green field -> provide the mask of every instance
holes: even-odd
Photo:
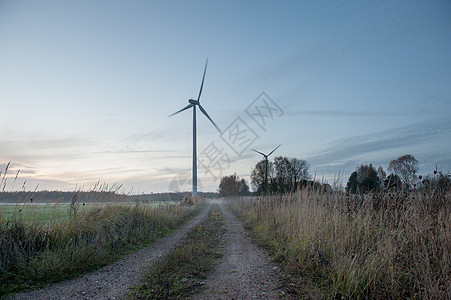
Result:
[[[70,203],[62,203],[56,204],[52,204],[0,204],[0,220],[8,221],[13,219],[25,221],[42,222],[48,222],[53,221],[68,220],[70,216]],[[92,203],[83,205],[79,204],[77,207],[77,213],[83,213],[95,207],[103,206],[112,204],[113,203]],[[176,203],[177,202],[159,202],[155,201],[140,205],[150,206],[169,205]],[[135,205],[130,203],[116,203],[113,205],[122,205],[126,206]]]
[[[0,219],[5,220],[20,219],[26,221],[41,221],[45,222],[53,220],[60,220],[69,219],[70,213],[70,204],[46,205],[27,205],[19,204],[17,205],[0,205]]]

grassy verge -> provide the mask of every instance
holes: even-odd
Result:
[[[161,261],[150,266],[148,271],[143,277],[140,284],[132,287],[128,299],[137,299],[185,298],[197,292],[201,288],[207,272],[211,270],[218,258],[222,256],[221,248],[222,246],[222,237],[225,231],[224,224],[224,220],[219,211],[218,207],[214,206],[207,219],[189,233],[186,240],[183,245],[177,248]]]
[[[169,233],[198,213],[200,206],[189,207],[171,206],[156,207],[136,205],[127,206],[115,205],[103,205],[84,210],[79,210],[66,219],[57,218],[43,222],[38,218],[34,221],[27,218],[0,219],[0,298],[19,291],[44,286],[50,283],[78,276],[80,274],[103,266],[130,252],[148,245],[157,239]]]
[[[239,200],[231,203],[233,210],[247,225],[275,259],[285,267],[286,272],[304,282],[310,283],[314,290],[326,298],[439,299],[447,299],[451,292],[451,200],[451,196],[448,190],[443,193],[421,193],[409,192],[370,194],[363,197],[351,197],[338,193],[322,193],[304,189],[293,195],[268,198]],[[301,289],[299,293],[306,295],[310,292]]]

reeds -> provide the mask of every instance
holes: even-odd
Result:
[[[232,207],[248,225],[277,261],[281,262],[288,272],[313,283],[325,298],[394,298],[449,299],[451,295],[451,199],[450,190],[439,190],[432,188],[428,190],[412,191],[384,192],[359,196],[350,196],[340,192],[320,192],[309,189],[301,190],[294,194],[275,197],[247,199],[233,202]]]

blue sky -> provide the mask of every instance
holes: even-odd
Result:
[[[27,189],[72,190],[78,185],[89,189],[96,181],[123,184],[123,191],[137,193],[161,192],[190,189],[192,128],[192,114],[187,111],[168,119],[168,115],[187,105],[187,99],[197,97],[206,56],[209,62],[201,103],[223,131],[221,136],[203,115],[198,117],[198,149],[201,161],[213,160],[211,165],[199,165],[200,190],[216,191],[221,176],[235,173],[248,180],[251,169],[260,158],[251,148],[266,152],[282,144],[275,154],[306,159],[311,163],[311,173],[330,181],[339,174],[345,181],[358,164],[372,164],[386,168],[390,160],[407,153],[413,154],[420,162],[420,173],[426,174],[437,167],[451,171],[451,2],[444,1],[9,1],[0,0],[0,100],[2,113],[0,119],[0,164],[12,161],[6,190],[11,189],[15,173],[21,170],[13,189],[20,189],[24,181]],[[263,91],[265,99],[280,109],[260,127],[247,112],[260,103]],[[238,150],[228,143],[226,129],[238,124],[252,134],[252,139]],[[216,150],[215,162],[212,149]]]

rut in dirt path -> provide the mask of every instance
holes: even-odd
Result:
[[[228,212],[223,206],[223,202],[219,200],[218,203],[226,221],[227,235],[226,245],[224,251],[224,256],[211,275],[205,281],[205,290],[201,293],[192,297],[192,299],[272,299],[283,297],[286,293],[281,289],[282,284],[279,280],[281,273],[277,266],[269,261],[268,254],[254,243],[248,232],[237,218]]]
[[[211,208],[211,202],[202,212],[189,222],[171,234],[159,240],[147,248],[135,252],[112,264],[77,278],[70,280],[53,284],[45,288],[28,292],[16,294],[12,299],[16,300],[23,299],[71,299],[122,299],[128,292],[128,288],[139,281],[145,267],[148,263],[152,263],[165,256],[177,246],[182,243],[188,232],[205,219]]]

